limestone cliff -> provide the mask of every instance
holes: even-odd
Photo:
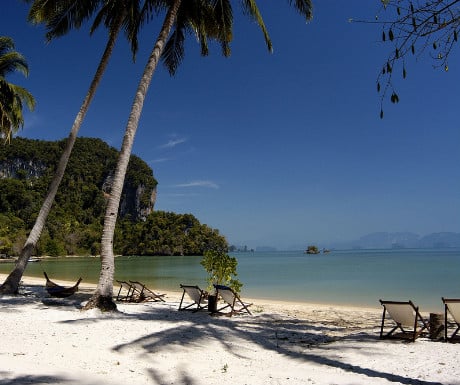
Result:
[[[112,180],[117,158],[117,150],[110,147],[101,140],[89,138],[78,138],[76,142],[63,180],[56,201],[62,205],[70,200],[80,202],[84,205],[99,202],[98,195],[107,197],[110,192]],[[0,179],[14,179],[27,182],[31,189],[36,189],[40,196],[44,196],[50,181],[64,145],[64,141],[51,142],[21,138],[15,138],[8,144],[2,145],[0,153]],[[132,156],[130,161],[120,204],[120,217],[129,216],[134,220],[144,220],[153,211],[156,198],[156,187],[157,183],[149,166],[138,157]]]

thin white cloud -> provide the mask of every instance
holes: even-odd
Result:
[[[159,158],[155,159],[148,161],[149,164],[162,163],[166,162],[171,160],[171,158]]]
[[[37,128],[38,127],[43,126],[41,116],[40,116],[36,113],[26,111],[23,113],[24,121],[24,128],[23,126],[24,131],[26,131]]]
[[[197,181],[193,181],[188,183],[178,184],[174,186],[177,187],[186,188],[195,187],[203,187],[208,188],[219,189],[219,185],[211,181],[208,181],[201,180]]]
[[[180,144],[184,143],[188,140],[185,138],[178,138],[176,139],[172,139],[168,141],[168,142],[164,144],[159,146],[159,148],[164,149],[173,148]]]

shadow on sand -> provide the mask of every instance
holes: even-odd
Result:
[[[146,335],[133,341],[115,346],[113,350],[120,351],[127,348],[135,347],[143,350],[147,353],[157,353],[171,344],[180,345],[192,344],[205,338],[218,340],[229,353],[242,358],[238,345],[233,342],[239,339],[249,340],[265,349],[275,351],[295,360],[306,361],[366,376],[371,384],[373,378],[381,378],[393,382],[410,385],[442,385],[441,383],[421,380],[402,376],[342,362],[337,358],[326,357],[322,352],[334,352],[334,341],[346,340],[352,343],[347,349],[362,349],[358,343],[367,340],[374,340],[377,344],[378,336],[370,330],[361,330],[357,327],[350,328],[345,336],[338,337],[333,335],[343,326],[336,326],[332,321],[329,326],[319,322],[282,318],[276,315],[262,314],[252,317],[247,316],[230,318],[224,317],[212,317],[205,313],[195,314],[183,314],[183,318],[190,322],[185,326],[181,326]],[[156,309],[151,312],[135,315],[136,318],[148,321],[157,321],[168,322],[168,313],[172,310]],[[193,384],[188,377],[184,374],[184,384]],[[151,370],[152,378],[161,384],[157,375]],[[373,354],[369,350],[368,355]]]
[[[145,306],[145,310],[139,313],[120,312],[115,315],[120,322],[133,320],[150,322],[179,323],[176,327],[144,335],[136,339],[114,346],[112,350],[120,352],[134,348],[149,354],[157,354],[163,350],[168,350],[172,345],[191,346],[204,339],[215,339],[229,353],[236,357],[245,358],[234,341],[239,339],[251,341],[264,349],[274,351],[294,360],[314,363],[324,366],[339,369],[368,377],[370,383],[376,378],[407,385],[442,385],[441,383],[406,377],[342,362],[333,342],[343,340],[348,341],[347,349],[363,349],[358,343],[368,340],[377,340],[378,336],[374,331],[360,326],[358,321],[354,326],[340,320],[325,322],[287,318],[274,314],[261,313],[254,316],[238,316],[230,318],[223,316],[211,316],[206,312],[177,312],[177,304],[170,303],[166,306],[160,305]],[[89,298],[90,293],[80,292],[72,298],[60,299],[41,297],[37,287],[32,289],[35,295],[6,298],[6,304],[15,306],[28,301],[39,306],[45,305],[64,309],[70,307],[81,308],[81,302]],[[54,383],[66,383],[67,379],[52,376],[45,378],[29,376],[19,378],[0,380],[0,385]],[[186,371],[179,369],[180,373],[176,373],[181,380],[176,384],[194,385],[194,380]],[[108,318],[104,316],[97,316],[90,318],[62,321],[68,323],[104,322]],[[154,383],[163,384],[162,375],[151,368],[146,369]],[[374,354],[370,351],[364,353],[368,355]],[[0,312],[4,310],[2,305]],[[348,330],[343,332],[344,327]]]

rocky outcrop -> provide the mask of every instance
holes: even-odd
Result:
[[[119,209],[119,214],[122,218],[128,215],[137,220],[145,221],[148,215],[152,213],[155,205],[157,191],[156,186],[152,188],[148,188],[145,184],[140,184],[134,185],[126,181],[124,185]],[[110,192],[113,181],[113,173],[110,173],[105,179],[102,186],[102,190],[107,198],[110,194]]]
[[[14,138],[9,145],[5,145],[0,154],[0,179],[7,179],[30,180],[30,184],[40,190],[40,195],[43,197],[61,153],[64,141],[51,142],[21,138]],[[99,139],[89,138],[77,138],[60,190],[62,192],[81,188],[83,192],[89,190],[99,190],[101,195],[106,197],[110,193],[118,151]],[[156,198],[156,182],[151,169],[146,163],[136,156],[132,156],[129,165],[123,189],[120,205],[119,216],[128,216],[134,220],[144,220],[153,211]],[[42,178],[47,178],[45,183],[35,183]]]
[[[38,178],[42,176],[47,169],[47,165],[43,162],[18,158],[11,159],[6,159],[0,162],[0,178],[10,178],[21,179]]]

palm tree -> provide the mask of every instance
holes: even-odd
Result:
[[[60,183],[62,179],[79,130],[107,66],[118,35],[123,27],[131,43],[131,48],[134,56],[137,50],[137,39],[133,32],[137,23],[137,19],[139,12],[139,0],[118,0],[108,1],[100,0],[96,1],[84,0],[33,0],[28,17],[32,23],[44,23],[48,31],[46,35],[48,40],[64,35],[72,28],[78,28],[98,10],[94,23],[91,28],[91,34],[103,21],[109,32],[108,40],[104,51],[91,84],[73,124],[58,165],[39,213],[12,272],[8,276],[4,283],[0,287],[0,293],[5,294],[17,293],[21,278],[27,266],[30,256],[38,241],[53,203]]]
[[[167,12],[162,27],[146,65],[135,95],[125,132],[123,141],[105,214],[101,246],[101,271],[96,291],[86,305],[85,310],[96,307],[106,311],[116,310],[116,304],[112,301],[113,293],[113,281],[115,268],[113,250],[113,239],[122,188],[134,140],[147,91],[160,58],[162,54],[169,71],[174,73],[183,56],[183,40],[181,36],[188,22],[189,27],[195,31],[201,43],[202,53],[207,54],[207,36],[222,43],[224,56],[229,54],[229,44],[232,34],[232,11],[230,0],[187,0],[183,2],[181,0],[161,1],[147,1],[142,13],[145,18],[156,7],[167,6]],[[268,49],[271,50],[271,43],[266,29],[255,0],[243,0],[242,4],[247,15],[255,19],[262,30]],[[312,16],[312,5],[310,0],[288,0],[308,21]],[[166,42],[175,24],[176,28],[171,39]],[[213,18],[209,19],[211,8]]]
[[[24,88],[14,84],[10,83],[5,79],[7,75],[14,72],[20,72],[28,77],[28,66],[24,57],[19,53],[14,50],[14,43],[12,39],[4,36],[0,36],[0,137],[9,142],[12,135],[20,129],[24,124],[23,111],[23,104],[25,103],[31,111],[34,109],[35,101],[32,95]]]

